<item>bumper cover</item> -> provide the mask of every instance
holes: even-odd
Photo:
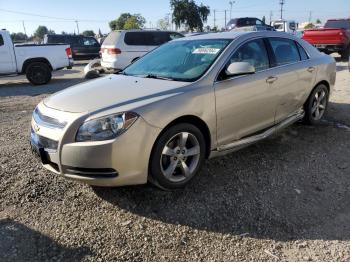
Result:
[[[43,165],[47,169],[66,178],[97,186],[105,186],[109,187],[140,184],[147,183],[149,158],[155,141],[161,130],[150,125],[140,117],[129,130],[115,139],[104,141],[74,142],[76,130],[70,130],[69,125],[64,132],[61,138],[58,138],[58,147],[56,151],[47,149],[35,140],[35,136],[45,136],[45,132],[31,134],[31,144]],[[74,134],[73,138],[70,136]]]

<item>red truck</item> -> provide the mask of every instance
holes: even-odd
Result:
[[[308,42],[313,45],[321,51],[327,54],[335,53],[339,53],[342,59],[347,61],[349,59],[350,51],[350,18],[346,19],[332,19],[327,21],[324,28],[314,29],[305,30],[302,38]]]

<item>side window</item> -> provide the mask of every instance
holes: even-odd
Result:
[[[265,47],[264,41],[261,39],[257,39],[244,44],[234,53],[230,59],[229,64],[236,62],[247,62],[251,64],[251,65],[255,67],[256,72],[264,70],[269,68],[269,60],[267,51]]]
[[[182,38],[183,36],[181,34],[170,32],[169,35],[170,40],[179,39],[177,38]]]
[[[256,20],[256,25],[263,25],[263,22],[261,20],[257,19]]]
[[[0,46],[4,45],[4,41],[2,35],[0,35]]]
[[[276,66],[279,66],[288,64],[300,61],[299,52],[295,43],[293,40],[282,38],[270,38],[269,40],[275,56],[276,62]]]
[[[302,61],[305,60],[309,59],[309,57],[303,47],[298,43],[297,42],[297,46],[299,51],[300,57]]]
[[[126,32],[124,40],[125,44],[129,45],[138,46],[150,46],[154,45],[153,42],[153,38],[151,33],[147,32]]]
[[[165,32],[153,32],[152,35],[152,40],[149,44],[149,45],[156,46],[161,45],[169,41],[170,41],[169,35]]]

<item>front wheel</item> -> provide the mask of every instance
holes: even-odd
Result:
[[[205,150],[206,150],[204,137],[200,130],[194,125],[183,123],[171,127],[163,133],[154,146],[150,162],[150,181],[160,188],[170,190],[184,187],[199,171],[205,158]]]
[[[324,84],[320,84],[313,90],[307,101],[304,106],[305,114],[304,121],[308,124],[314,125],[319,123],[324,115],[326,111],[328,104],[329,97],[329,93],[328,89]]]

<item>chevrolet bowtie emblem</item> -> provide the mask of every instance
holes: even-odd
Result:
[[[36,124],[34,124],[33,127],[35,132],[38,132],[40,129],[40,127]]]

